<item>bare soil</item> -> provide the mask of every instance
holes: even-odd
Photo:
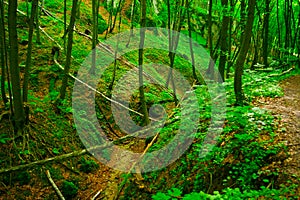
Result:
[[[296,178],[300,176],[300,113],[300,75],[296,75],[284,80],[280,84],[284,91],[284,96],[279,98],[260,98],[256,99],[255,104],[260,107],[271,111],[275,117],[280,119],[279,122],[279,128],[277,132],[280,139],[283,142],[287,145],[288,155],[280,165],[282,173],[286,175],[285,178],[289,178],[291,180],[295,183],[299,184],[299,179]],[[300,188],[298,185],[298,193],[300,193]]]

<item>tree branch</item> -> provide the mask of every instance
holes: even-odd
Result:
[[[47,170],[46,173],[47,177],[54,189],[61,200],[65,200],[64,196],[62,194],[57,186],[51,177],[49,170]]]

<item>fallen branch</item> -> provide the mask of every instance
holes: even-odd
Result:
[[[47,177],[50,182],[52,186],[56,192],[58,196],[61,200],[65,200],[64,196],[62,194],[57,186],[51,177],[49,170],[47,170],[46,173]]]
[[[92,200],[94,200],[101,194],[102,190],[98,191],[91,199]]]
[[[272,74],[266,77],[272,77],[281,76],[288,73],[294,69],[296,68],[292,67],[291,68],[279,74]]]
[[[101,145],[94,146],[86,149],[80,150],[65,154],[49,158],[42,160],[35,161],[27,164],[15,166],[7,169],[2,169],[0,170],[0,174],[5,173],[17,171],[26,169],[27,168],[34,167],[35,165],[39,165],[54,161],[64,160],[65,159],[82,155],[86,154],[92,151],[108,148],[112,146],[120,143],[125,140],[129,138],[137,137],[145,132],[146,132],[159,127],[159,125],[151,127],[150,128],[135,132],[134,134],[128,135],[127,135],[109,143],[108,143]]]
[[[127,107],[120,103],[108,97],[96,89],[79,79],[70,73],[68,75],[72,78],[85,86],[95,92],[100,95],[107,100],[121,107],[125,108],[125,109],[130,111],[138,115],[143,116],[144,116],[143,114],[136,111]],[[54,62],[58,65],[60,69],[64,70],[64,67],[61,65],[60,64],[54,56]],[[160,121],[158,120],[150,117],[148,118],[154,121]]]
[[[40,160],[26,164],[22,165],[15,166],[7,169],[2,169],[0,170],[0,174],[10,172],[22,170],[26,168],[28,168],[32,167],[36,165],[39,165],[47,163],[53,161],[62,160],[68,158],[77,156],[82,155],[87,153],[88,151],[87,149],[83,149],[85,150],[75,151],[71,153],[65,154],[59,156],[48,158],[49,159]]]
[[[279,74],[271,74],[267,76],[265,76],[259,80],[261,81],[268,78],[273,77],[281,76],[288,73],[294,69],[296,68],[293,67]],[[248,82],[243,85],[245,86],[252,85],[254,83],[259,81],[257,80],[253,80],[255,81]]]

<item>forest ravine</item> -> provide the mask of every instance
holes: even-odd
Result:
[[[300,199],[300,137],[299,133],[300,101],[300,0],[223,0],[219,1],[205,0],[100,0],[0,0],[0,199],[40,199],[47,200],[98,199],[113,200],[150,199],[154,200],[251,199]],[[164,49],[149,47],[148,43],[154,44],[165,40]],[[132,152],[109,151],[110,144]],[[106,54],[100,57],[90,52],[97,47]],[[161,128],[155,128],[151,122],[165,120]],[[141,153],[137,161],[130,158],[131,152]],[[114,113],[114,107],[124,107],[128,117],[117,108]],[[194,131],[186,135],[181,135],[181,130],[186,133],[192,126]],[[169,151],[153,156],[166,146]],[[197,100],[191,102],[188,94],[193,94]],[[88,69],[81,70],[89,58]],[[126,30],[129,37],[119,37]],[[187,79],[186,89],[179,89]],[[99,70],[103,72],[99,78],[95,76]],[[130,166],[125,171],[117,167]],[[176,77],[176,70],[184,79]],[[79,98],[83,104],[74,104]],[[180,156],[173,161],[172,154]],[[78,90],[78,80],[83,87]],[[129,48],[139,43],[136,49]],[[131,50],[123,55],[122,50]],[[106,63],[112,57],[114,62]],[[157,167],[162,163],[166,164],[161,168]],[[145,66],[153,63],[150,69]],[[186,146],[186,140],[192,141]],[[151,159],[147,161],[147,152]],[[134,86],[136,80],[140,85]],[[215,118],[218,126],[213,123]]]

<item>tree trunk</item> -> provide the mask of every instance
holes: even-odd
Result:
[[[37,44],[41,44],[40,34],[39,25],[39,13],[40,15],[39,11],[39,7],[37,5],[36,18],[36,42]]]
[[[270,5],[270,0],[265,0],[265,7],[266,5],[265,12],[266,13],[265,15],[263,29],[264,36],[263,39],[263,62],[266,69],[268,66],[268,42],[269,36],[268,38],[269,32],[269,20],[270,12],[270,8],[269,3]]]
[[[144,115],[143,121],[143,125],[146,125],[150,123],[149,118],[149,114],[148,114],[146,102],[144,93],[144,89],[143,84],[144,86],[143,77],[143,52],[145,36],[146,17],[146,0],[141,0],[141,19],[140,23],[141,27],[140,32],[140,36],[139,53],[139,57],[138,61],[139,65],[139,85],[140,101],[142,110],[142,114]]]
[[[234,84],[234,88],[236,99],[236,104],[238,105],[242,105],[244,100],[244,95],[242,91],[242,81],[243,67],[251,39],[253,22],[254,20],[254,16],[255,0],[249,0],[248,3],[248,11],[247,20],[244,33],[243,40],[241,45],[241,49],[237,58],[237,60],[235,66]]]
[[[122,0],[119,0],[119,2],[116,13],[114,19],[113,24],[112,22],[112,27],[110,29],[109,33],[112,33],[114,29],[116,22],[117,17],[119,12],[120,12],[122,3]],[[121,13],[120,14],[121,16]]]
[[[114,66],[113,71],[112,80],[109,86],[109,91],[112,91],[116,76],[117,66],[117,56],[119,45],[120,38],[120,34],[118,34],[117,37],[117,41],[116,48],[114,56]],[[122,17],[121,13],[120,11],[119,17],[118,32],[119,33],[120,33],[120,29]]]
[[[73,33],[76,16],[76,11],[78,0],[73,0],[72,10],[71,13],[71,17],[69,26],[68,39],[67,51],[66,60],[63,77],[62,84],[60,91],[60,99],[64,99],[66,94],[66,90],[68,83],[68,75],[71,63],[71,57],[73,38]]]
[[[6,96],[5,85],[6,71],[7,66],[6,59],[6,43],[5,45],[6,40],[5,36],[4,17],[4,9],[3,7],[4,5],[2,0],[0,0],[0,47],[1,45],[0,51],[0,55],[1,73],[1,96],[4,104],[6,105],[7,101],[8,103],[8,99]]]
[[[38,5],[38,0],[33,0],[32,3],[31,11],[31,15],[29,23],[28,44],[27,53],[25,70],[23,86],[23,100],[25,104],[25,111],[26,123],[28,123],[29,112],[29,108],[27,104],[28,94],[28,88],[30,69],[31,64],[32,42],[34,25],[34,21],[36,13],[36,9]]]
[[[298,69],[300,69],[300,37],[297,37],[297,46],[298,52],[297,50],[298,56],[297,55],[298,58]],[[300,30],[300,11],[298,14],[298,26],[297,31],[299,34]],[[298,1],[298,7],[300,7],[300,1]]]
[[[9,41],[9,46],[10,44],[9,54],[10,72],[12,84],[13,104],[14,112],[15,132],[16,132],[20,133],[22,130],[24,126],[25,118],[24,114],[23,103],[21,94],[20,79],[20,74],[18,60],[18,47],[17,26],[17,0],[12,0],[9,2],[8,11],[8,19]]]
[[[276,8],[277,6],[276,10],[277,22],[278,29],[277,27],[278,35],[278,55],[277,55],[279,58],[280,60],[280,50],[279,50],[281,47],[281,29],[279,17],[279,0],[276,0],[276,6],[277,4]]]
[[[108,5],[109,16],[108,23],[108,28],[106,30],[105,39],[106,39],[109,32],[112,26],[112,19],[114,7],[114,0],[111,0],[111,1],[110,9]]]
[[[132,5],[130,19],[131,26],[130,31],[130,35],[127,43],[126,46],[127,47],[129,46],[131,39],[133,36],[134,21],[135,9],[136,4],[136,0],[132,0]]]
[[[286,30],[285,35],[285,49],[288,49],[289,48],[290,36],[290,31],[289,33],[290,27],[290,20],[291,16],[290,15],[290,11],[289,0],[286,0],[285,3],[285,9],[284,13],[285,19],[285,29],[286,27],[285,32]]]
[[[192,64],[193,77],[197,84],[198,82],[199,84],[199,82],[198,78],[196,74],[195,63],[193,47],[192,38],[192,31],[190,15],[190,4],[189,0],[186,0],[186,9],[187,13],[188,27],[189,36],[190,52]]]
[[[228,51],[228,27],[229,23],[228,10],[228,0],[223,0],[221,1],[222,5],[222,8],[224,12],[223,17],[221,31],[220,42],[221,40],[220,51],[221,49],[220,55],[219,68],[219,72],[221,76],[221,78],[220,82],[222,82],[224,81],[225,67],[227,60],[227,55],[226,55]]]
[[[93,26],[92,43],[92,65],[90,69],[90,74],[95,74],[96,64],[96,48],[95,50],[98,40],[98,23],[99,5],[99,0],[92,0],[92,10]]]
[[[209,0],[208,3],[208,14],[207,18],[208,18],[207,24],[208,28],[208,46],[210,54],[210,60],[208,68],[206,72],[206,73],[210,79],[214,79],[214,66],[213,49],[212,32],[212,0]]]
[[[234,4],[233,0],[230,0],[230,11],[231,15],[229,17],[229,25],[228,42],[228,60],[226,68],[226,78],[229,78],[230,69],[232,65],[232,51],[231,53],[232,49],[232,34],[233,18],[232,14],[234,11]]]
[[[65,37],[67,33],[67,12],[66,14],[67,10],[67,0],[64,0],[64,38],[63,36],[64,44],[64,53],[66,53],[66,37]]]
[[[177,48],[180,35],[181,27],[181,23],[185,14],[182,8],[184,7],[184,0],[180,1],[180,0],[176,2],[177,12],[175,10],[173,26],[172,30],[174,31],[173,33],[170,29],[169,32],[169,54],[170,64],[170,68],[166,84],[166,87],[168,87],[169,83],[170,80],[172,85],[174,96],[174,102],[176,106],[178,103],[176,92],[176,89],[173,76],[173,72],[174,62],[176,54],[175,53]],[[167,26],[171,27],[171,20],[170,3],[168,3],[168,15],[170,16],[168,22],[169,20],[169,25]]]

